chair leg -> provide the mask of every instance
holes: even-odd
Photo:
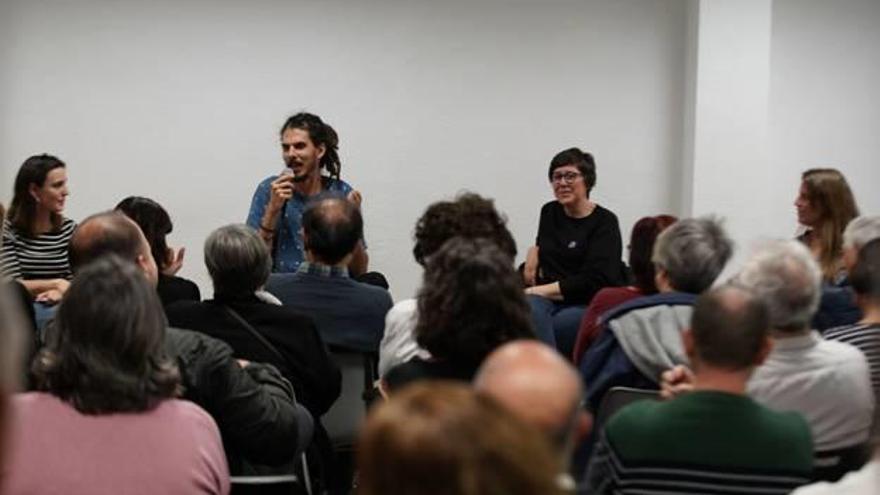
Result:
[[[301,456],[301,460],[303,471],[303,479],[307,495],[313,495],[311,479],[307,462],[306,454],[304,452]]]

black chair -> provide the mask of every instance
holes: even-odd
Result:
[[[858,470],[871,458],[871,449],[868,444],[863,443],[852,446],[839,449],[824,451],[819,451],[814,453],[813,481],[827,481],[831,482],[836,481],[849,472]]]
[[[367,411],[374,395],[374,384],[378,377],[378,358],[376,353],[364,352],[329,345],[330,357],[339,368],[342,375],[342,388],[341,395],[329,410],[322,416],[321,421],[328,435],[335,450],[351,450],[355,443],[361,426],[366,416]]]
[[[655,390],[641,389],[626,387],[614,387],[606,393],[601,402],[595,418],[594,432],[601,432],[608,420],[617,412],[624,407],[638,400],[660,400],[659,391]]]

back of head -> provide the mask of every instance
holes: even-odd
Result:
[[[710,217],[680,219],[659,235],[655,243],[652,259],[657,267],[665,271],[672,287],[677,291],[698,294],[708,289],[720,274],[733,252],[733,242],[727,235],[717,219]]]
[[[484,239],[465,239],[456,237],[450,240],[430,258],[418,296],[418,319],[415,331],[419,344],[430,352],[435,358],[453,361],[476,368],[485,356],[502,343],[519,338],[534,337],[529,310],[519,279],[510,262],[510,258],[491,242]]]
[[[858,250],[868,243],[876,239],[880,239],[880,216],[859,216],[848,223],[843,233],[843,248],[852,248]]]
[[[770,241],[758,248],[746,262],[734,281],[737,285],[752,292],[766,304],[769,312],[771,326],[774,330],[795,332],[808,328],[814,314],[818,307],[821,293],[821,272],[818,265],[807,248],[799,242],[791,240]]]
[[[474,379],[475,389],[494,398],[520,419],[545,433],[558,449],[565,450],[569,441],[573,439],[573,432],[583,393],[583,388],[580,376],[570,363],[555,350],[538,341],[519,340],[505,344],[494,351],[487,357]]]
[[[307,112],[301,112],[289,117],[282,126],[280,133],[281,134],[290,129],[299,129],[308,132],[310,140],[317,147],[324,146],[325,150],[324,154],[320,160],[320,166],[325,169],[331,177],[339,179],[341,171],[341,161],[338,153],[339,137],[335,130],[318,116]]]
[[[678,220],[676,216],[666,215],[640,218],[633,226],[629,246],[629,264],[632,271],[635,284],[644,295],[657,293],[657,288],[655,284],[655,271],[652,259],[653,250],[657,237],[667,228]]]
[[[495,244],[501,251],[509,255],[512,264],[517,252],[515,240],[506,226],[506,219],[495,209],[493,201],[472,193],[462,193],[452,201],[442,201],[431,204],[419,219],[415,228],[413,254],[418,264],[426,265],[428,257],[435,253],[444,243],[453,237],[460,237],[468,239],[484,238]]]
[[[588,195],[595,185],[597,180],[596,173],[596,166],[594,158],[591,153],[585,152],[576,147],[573,147],[562,151],[556,154],[551,161],[548,171],[548,180],[552,180],[553,172],[560,167],[572,165],[576,167],[583,177],[587,190]]]
[[[850,281],[855,292],[859,295],[867,298],[876,305],[880,304],[880,237],[867,243],[860,249],[856,263],[850,275]]]
[[[555,484],[559,468],[546,443],[537,432],[521,423],[490,399],[476,394],[468,386],[439,382],[412,384],[374,410],[363,429],[358,450],[360,495],[395,495],[400,494],[441,495],[550,495],[560,493]]]
[[[9,210],[9,222],[18,230],[31,234],[36,216],[37,204],[30,191],[30,185],[43,186],[50,171],[59,168],[66,168],[65,163],[52,155],[42,154],[29,157],[20,167],[14,183],[14,194]],[[53,214],[52,221],[60,226],[60,216]]]
[[[351,202],[340,198],[329,198],[315,201],[308,206],[302,216],[302,226],[304,233],[304,248],[312,254],[318,261],[328,265],[337,265],[347,256],[352,253],[363,235],[363,220],[359,208]]]
[[[839,267],[837,263],[843,245],[842,236],[844,229],[850,221],[860,214],[851,190],[844,176],[838,170],[831,168],[816,168],[805,171],[802,175],[802,181],[812,208],[816,210],[818,221],[814,228],[819,232],[821,241],[820,265],[826,278],[830,279],[834,277]]]
[[[139,268],[132,263],[112,254],[108,254],[80,268],[58,309],[53,330],[49,335],[49,341],[34,363],[34,373],[38,387],[70,403],[81,412],[89,414],[148,410],[163,399],[178,396],[180,380],[176,365],[164,355],[165,317],[158,296]]]
[[[72,235],[69,254],[72,269],[75,273],[83,266],[106,255],[113,254],[132,263],[144,252],[144,238],[137,224],[120,212],[111,212],[97,213],[88,217],[79,224]]]
[[[131,196],[124,199],[114,209],[120,211],[137,223],[146,238],[155,261],[162,269],[168,263],[168,248],[165,237],[172,232],[173,225],[168,214],[161,205],[149,198],[135,196]]]
[[[205,241],[204,252],[205,263],[213,282],[215,297],[236,297],[252,294],[264,285],[271,270],[271,261],[269,251],[264,242],[251,227],[241,224],[232,224],[217,229],[211,233]]]
[[[717,369],[736,371],[748,370],[757,364],[770,327],[769,312],[759,297],[743,289],[728,285],[723,287],[705,292],[696,301],[691,321],[691,329],[694,345],[694,366],[698,371],[700,366],[707,365]]]

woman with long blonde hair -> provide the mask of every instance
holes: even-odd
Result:
[[[831,168],[814,168],[803,172],[798,196],[794,204],[797,210],[798,221],[806,230],[797,238],[807,245],[821,266],[824,280],[834,285],[840,282],[846,277],[842,261],[843,232],[847,224],[859,214],[859,210],[851,190],[844,176],[838,170]]]

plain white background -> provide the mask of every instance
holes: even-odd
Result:
[[[663,213],[690,214],[693,200],[687,160],[686,109],[699,69],[687,62],[701,36],[687,35],[694,12],[725,0],[620,0],[592,1],[460,0],[433,2],[426,0],[218,1],[3,0],[0,19],[0,200],[8,203],[17,167],[29,154],[54,153],[68,162],[72,193],[67,212],[74,220],[110,207],[129,194],[150,196],[166,206],[176,224],[170,243],[187,246],[187,261],[181,274],[199,282],[207,298],[212,292],[201,258],[201,244],[213,227],[244,220],[255,184],[281,168],[277,131],[288,114],[304,109],[320,114],[340,132],[343,178],[362,191],[372,268],[387,273],[396,299],[413,295],[422,272],[411,257],[413,223],[429,203],[467,189],[496,199],[523,253],[534,238],[539,207],[552,198],[546,179],[548,161],[557,151],[576,144],[595,153],[599,177],[594,199],[619,214],[624,237],[639,216]],[[880,76],[880,1],[762,0],[772,6],[768,70],[756,77],[766,78],[767,157],[755,164],[744,161],[731,177],[753,176],[767,194],[750,197],[750,185],[728,180],[723,169],[714,173],[719,184],[743,193],[719,203],[718,215],[735,217],[745,211],[764,220],[753,229],[736,229],[741,247],[764,235],[790,236],[796,226],[792,204],[801,170],[815,165],[837,166],[848,175],[864,212],[880,214],[880,200],[873,193],[879,183],[880,107],[875,100]],[[749,36],[751,30],[733,17],[725,27]]]

